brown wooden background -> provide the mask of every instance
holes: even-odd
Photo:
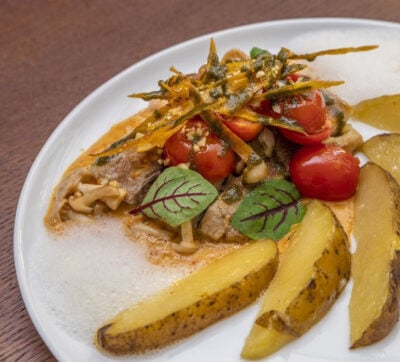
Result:
[[[400,22],[400,0],[282,0],[278,1],[236,0],[121,0],[0,0],[0,191],[1,195],[0,226],[0,361],[54,361],[53,357],[38,335],[28,316],[21,298],[15,274],[13,258],[13,231],[14,217],[19,194],[25,178],[34,159],[51,132],[74,106],[92,91],[115,74],[139,60],[164,48],[200,35],[230,27],[269,20],[304,17],[353,17],[377,19]]]

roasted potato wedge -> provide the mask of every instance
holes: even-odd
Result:
[[[369,345],[382,339],[390,332],[397,321],[399,316],[400,245],[400,187],[391,175],[377,164],[368,163],[361,169],[359,187],[355,199],[355,212],[354,235],[357,242],[357,248],[353,256],[352,269],[353,287],[350,304],[350,332],[351,348]]]
[[[264,297],[262,306],[255,322],[246,340],[242,353],[242,357],[252,359],[264,357],[273,353],[297,337],[301,336],[326,314],[343,289],[349,279],[350,273],[351,258],[346,233],[329,207],[318,201],[311,201],[308,205],[308,209],[301,223],[294,233],[288,247],[282,255],[277,271]]]
[[[190,335],[225,317],[229,316],[253,302],[268,285],[276,270],[278,262],[277,244],[270,240],[259,240],[246,245],[221,258],[214,261],[151,298],[140,303],[122,312],[98,330],[95,340],[98,347],[104,351],[118,355],[133,353],[140,353],[167,345]]]
[[[368,140],[362,145],[362,149],[363,153],[367,156],[369,160],[377,164],[382,167],[389,172],[397,181],[400,185],[400,133],[392,133],[388,134],[383,134],[377,135],[373,137]]]

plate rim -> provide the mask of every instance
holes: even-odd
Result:
[[[211,37],[217,38],[225,35],[243,30],[272,27],[277,25],[282,26],[298,26],[306,23],[315,26],[319,24],[325,24],[368,25],[379,28],[400,28],[400,22],[377,19],[345,17],[304,17],[300,18],[286,18],[250,23],[219,30],[190,38],[155,52],[121,70],[94,89],[71,109],[61,120],[53,130],[45,142],[36,156],[27,174],[19,195],[14,220],[13,241],[14,266],[16,274],[18,286],[25,308],[36,330],[43,342],[54,356],[59,360],[63,360],[65,356],[63,356],[50,334],[46,332],[31,299],[28,283],[27,269],[23,255],[22,248],[23,242],[21,234],[22,222],[24,218],[24,208],[28,194],[28,188],[34,179],[34,175],[39,164],[53,142],[69,123],[81,110],[88,103],[93,100],[113,83],[116,82],[134,69],[154,60],[158,57],[174,52],[181,48],[185,48],[191,44],[198,43]]]

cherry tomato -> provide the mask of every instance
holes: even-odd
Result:
[[[284,116],[294,119],[304,128],[307,133],[312,134],[319,132],[326,122],[326,108],[324,98],[322,92],[318,90],[305,94],[288,97],[279,102],[280,109],[280,113]]]
[[[302,145],[311,145],[320,143],[329,137],[332,133],[333,125],[331,121],[328,120],[319,132],[311,134],[307,133],[302,133],[293,131],[286,129],[280,128],[279,131],[284,137],[293,142]]]
[[[266,99],[262,101],[261,100],[260,106],[256,109],[256,113],[257,112],[264,115],[275,118],[279,118],[280,116],[280,114],[274,111],[272,107],[272,103],[270,99]]]
[[[250,141],[257,137],[261,131],[263,127],[262,125],[256,122],[249,121],[242,118],[234,117],[223,120],[223,122],[229,129],[243,140],[246,141]]]
[[[175,166],[182,163],[189,163],[189,167],[200,173],[203,177],[212,182],[220,180],[228,176],[233,171],[235,158],[234,152],[219,138],[210,132],[206,124],[202,120],[194,119],[187,122],[183,129],[170,137],[166,142],[164,146],[164,158],[169,160],[169,166]]]
[[[192,158],[193,169],[200,173],[203,177],[212,182],[220,180],[228,176],[233,171],[235,158],[234,152],[225,145],[222,140],[214,135],[209,135],[207,138],[206,145],[199,150],[201,151],[194,152]]]
[[[293,142],[304,145],[320,143],[331,135],[333,127],[331,121],[328,119],[326,107],[323,95],[321,91],[317,90],[303,95],[298,95],[284,99],[278,103],[281,115],[296,120],[304,129],[306,133],[301,133],[285,129],[280,129],[280,132],[288,139]]]
[[[346,199],[352,196],[356,190],[360,170],[359,165],[359,160],[355,157],[341,148],[333,145],[317,144],[319,145],[305,146],[296,151],[291,161],[290,168],[291,179],[304,197],[316,198],[329,201],[337,201]]]

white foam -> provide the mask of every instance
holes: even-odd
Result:
[[[187,271],[154,266],[146,261],[143,248],[125,236],[120,221],[103,218],[100,223],[90,223],[83,225],[74,225],[61,237],[49,236],[49,239],[36,240],[30,252],[29,261],[29,270],[32,289],[35,298],[44,310],[48,312],[57,325],[77,339],[91,343],[95,330],[119,311],[143,299],[166,286],[184,275]]]
[[[330,48],[351,47],[366,45],[379,45],[378,49],[372,51],[331,56],[322,56],[309,64],[310,69],[322,79],[333,80],[344,80],[345,84],[334,88],[334,92],[351,104],[355,104],[362,100],[388,94],[395,94],[400,93],[400,31],[392,29],[382,31],[370,30],[350,30],[324,31],[302,34],[292,39],[286,46],[292,50],[299,53],[316,51]]]

